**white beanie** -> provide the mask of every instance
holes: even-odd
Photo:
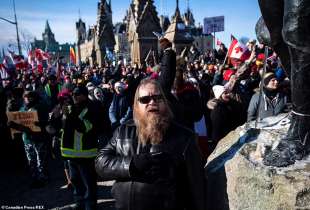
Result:
[[[224,92],[225,90],[224,86],[220,85],[216,85],[212,87],[212,89],[214,93],[215,98],[218,99],[219,99]]]
[[[90,91],[94,90],[95,87],[93,83],[89,82],[86,84],[86,89],[87,87],[88,91]]]
[[[119,89],[123,90],[126,89],[126,85],[122,82],[119,81],[115,83],[114,86],[115,89]]]

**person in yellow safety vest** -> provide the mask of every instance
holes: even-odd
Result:
[[[62,109],[63,114],[62,121],[63,125],[62,126],[61,151],[61,155],[68,160],[70,177],[73,187],[73,192],[76,209],[95,209],[97,198],[96,174],[94,166],[94,160],[97,154],[98,130],[98,126],[100,126],[100,117],[96,116],[99,111],[95,104],[88,100],[88,91],[86,87],[82,86],[78,86],[73,91],[73,104],[63,106]]]
[[[51,110],[57,103],[57,98],[58,94],[62,89],[62,88],[61,84],[57,83],[57,79],[55,75],[51,75],[48,77],[48,81],[44,88],[45,89],[45,93],[49,99],[50,105]]]

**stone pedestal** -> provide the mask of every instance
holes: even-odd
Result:
[[[208,159],[208,162],[205,168],[208,180],[208,210],[214,210],[218,209],[223,210],[227,209],[236,210],[273,210],[310,209],[310,157],[301,161],[297,161],[294,165],[282,168],[268,167],[262,164],[262,157],[265,151],[276,145],[278,140],[287,133],[289,125],[289,118],[287,113],[276,117],[268,118],[258,124],[258,129],[250,129],[254,126],[254,122],[245,125],[236,129],[219,142],[215,150]]]

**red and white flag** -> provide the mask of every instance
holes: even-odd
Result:
[[[242,61],[243,61],[247,60],[250,56],[251,54],[247,47],[238,41],[237,39],[233,38],[230,46],[228,52],[228,57],[238,59]]]
[[[42,61],[43,60],[43,56],[44,52],[43,50],[37,48],[36,50],[35,48],[35,57],[36,61]]]
[[[28,62],[31,66],[33,69],[35,65],[35,60],[34,51],[30,50],[28,53]]]
[[[38,49],[38,48],[34,50],[35,57],[37,68],[38,73],[42,74],[43,72],[43,68],[47,68],[49,63],[49,60],[50,56],[48,52],[44,52],[42,49]]]
[[[24,62],[24,60],[22,56],[18,55],[14,55],[13,58],[13,59],[15,66],[16,70],[20,70],[24,68],[25,67]]]

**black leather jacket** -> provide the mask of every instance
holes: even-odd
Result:
[[[165,152],[169,158],[165,165],[169,167],[165,168],[168,173],[153,182],[146,182],[138,180],[131,176],[130,166],[133,155],[145,152],[145,146],[143,147],[138,143],[136,135],[136,128],[132,120],[119,127],[115,132],[109,143],[100,152],[96,159],[96,169],[98,174],[105,180],[116,180],[112,190],[112,194],[116,201],[116,209],[151,210],[182,210],[186,209],[199,210],[205,209],[205,183],[202,159],[197,144],[195,134],[188,129],[183,127],[176,123],[172,123],[165,136],[163,142],[155,146],[150,146],[146,152],[154,151],[159,152]]]

